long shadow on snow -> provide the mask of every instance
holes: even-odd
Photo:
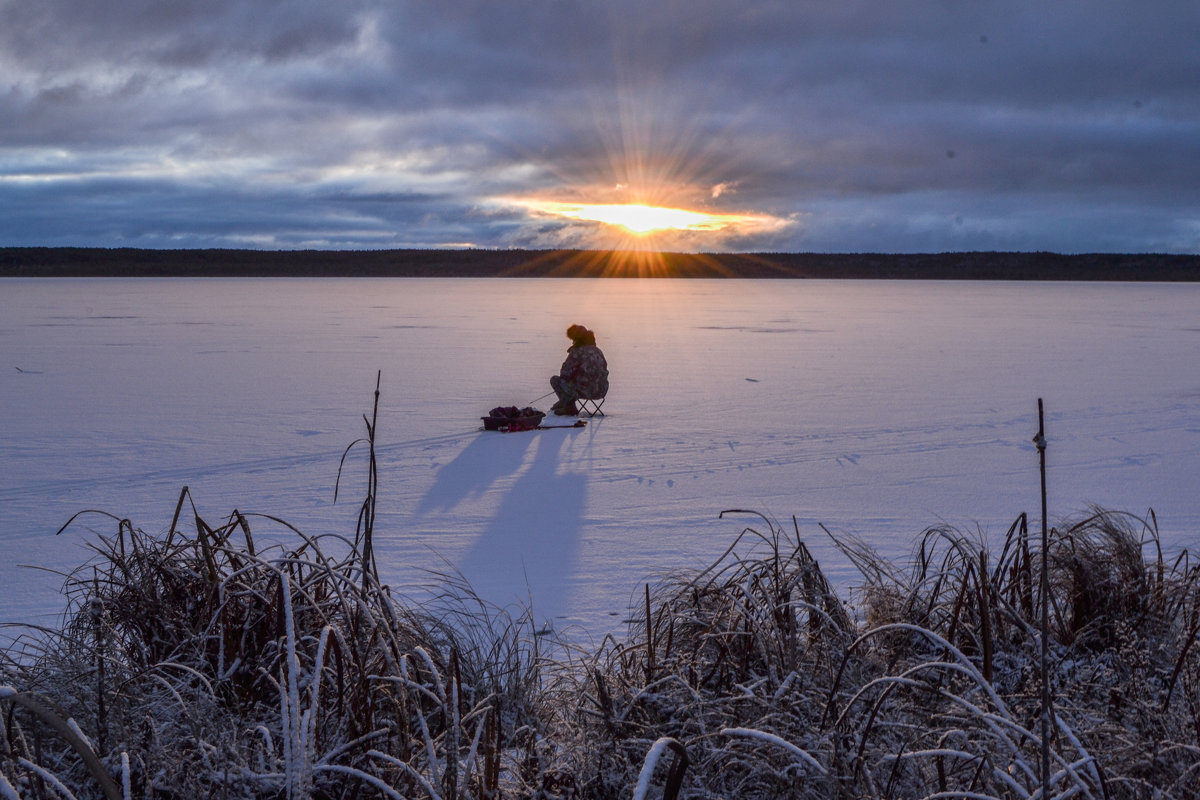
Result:
[[[440,467],[433,484],[417,505],[416,512],[420,514],[451,509],[469,497],[482,495],[497,481],[518,471],[526,456],[526,452],[534,442],[534,436],[527,434],[502,434],[489,432],[479,434],[450,462]]]
[[[568,431],[546,431],[534,433],[537,449],[531,465],[512,485],[490,523],[458,564],[458,569],[480,595],[502,605],[532,600],[536,619],[547,619],[561,614],[567,606],[568,588],[578,552],[587,493],[588,474],[581,472],[559,473],[564,454],[576,437],[576,428]]]

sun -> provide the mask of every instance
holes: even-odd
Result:
[[[683,208],[687,198],[676,197],[685,202],[657,205],[632,196],[625,203],[600,189],[562,189],[575,197],[570,200],[522,197],[510,197],[503,200],[506,205],[522,207],[531,218],[545,221],[538,224],[547,235],[534,249],[578,252],[560,268],[562,274],[602,277],[670,277],[676,275],[719,276],[728,273],[720,262],[703,254],[724,251],[729,243],[745,242],[755,235],[770,236],[795,224],[794,220],[761,213],[718,213],[697,208],[706,204],[699,202],[691,208]],[[585,202],[577,196],[590,194],[603,202]],[[679,254],[693,254],[693,260],[679,261]]]
[[[612,231],[608,237],[599,232],[600,240],[618,248],[631,246],[644,247],[665,240],[698,242],[710,238],[776,230],[790,223],[770,215],[747,213],[719,213],[638,202],[577,202],[543,199],[519,198],[508,201],[522,207],[535,216],[572,220]]]
[[[574,219],[597,222],[619,227],[635,235],[644,235],[666,230],[685,231],[718,230],[739,220],[739,215],[723,215],[636,203],[619,203],[599,204],[545,202],[530,206],[545,213]]]

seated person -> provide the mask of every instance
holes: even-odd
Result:
[[[608,389],[608,368],[602,351],[596,346],[594,333],[582,325],[571,325],[567,330],[567,336],[573,341],[559,375],[551,377],[550,383],[558,398],[550,411],[560,415],[574,415],[578,413],[575,401],[581,398],[598,399],[606,396]]]

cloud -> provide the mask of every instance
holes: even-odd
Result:
[[[1196,251],[1200,206],[1200,51],[1190,43],[1200,6],[1169,0],[1134,9],[1122,1],[882,4],[857,0],[831,4],[690,2],[442,2],[185,0],[115,0],[111,2],[0,0],[0,209],[0,244],[145,244],[172,242],[373,247],[468,242],[486,246],[554,246],[597,242],[595,223],[565,224],[496,208],[495,198],[522,196],[597,203],[619,183],[629,198],[716,214],[757,214],[802,223],[716,243],[724,248],[858,250],[1030,249]],[[679,237],[678,245],[704,250],[704,239]]]

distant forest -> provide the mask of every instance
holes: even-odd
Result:
[[[1144,254],[1063,254],[1043,252],[976,252],[919,254],[851,254],[773,253],[739,254],[635,253],[598,251],[468,250],[278,251],[219,249],[184,250],[76,248],[0,248],[0,277],[567,277],[628,277],[838,279],[1200,281],[1200,255]]]

